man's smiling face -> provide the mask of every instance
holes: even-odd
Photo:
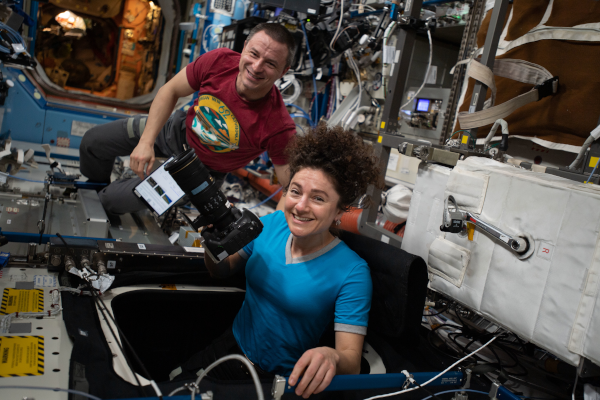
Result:
[[[283,76],[289,68],[285,66],[288,53],[287,46],[274,40],[264,32],[260,31],[255,34],[251,39],[245,43],[241,56],[239,66],[240,72],[236,81],[236,90],[241,97],[247,100],[256,100],[265,96],[271,89],[275,81]]]

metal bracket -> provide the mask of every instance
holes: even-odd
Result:
[[[284,393],[287,382],[287,380],[284,376],[276,375],[274,379],[272,388],[271,393],[273,399],[276,400],[280,400],[282,397]]]
[[[461,389],[466,389],[470,388],[470,383],[472,374],[471,370],[467,368],[464,371],[466,377],[465,378],[464,383]],[[457,392],[452,399],[453,400],[468,400],[468,396],[467,392],[463,391],[464,392]]]
[[[497,395],[498,395],[498,391],[501,385],[497,382],[492,382],[491,388],[490,389],[489,396],[491,400],[498,400]]]

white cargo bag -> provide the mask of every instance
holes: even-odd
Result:
[[[549,351],[570,364],[578,365],[581,355],[600,365],[600,188],[595,185],[586,185],[551,175],[523,170],[485,158],[471,157],[461,162],[452,170],[441,166],[421,164],[411,203],[402,249],[428,260],[431,288],[450,297],[523,338]],[[472,212],[485,221],[512,235],[527,235],[533,239],[528,258],[518,257],[498,242],[476,229],[473,242],[463,235],[440,232],[444,199],[449,195],[453,195],[460,209]]]

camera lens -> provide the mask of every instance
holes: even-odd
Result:
[[[189,196],[191,202],[205,218],[208,224],[213,224],[219,229],[227,226],[236,220],[235,216],[230,212],[230,206],[226,198],[217,186],[209,171],[198,158],[193,149],[189,149],[164,166],[165,169],[173,178],[185,193]]]

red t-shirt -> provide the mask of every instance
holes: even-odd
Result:
[[[187,113],[186,122],[188,143],[194,148],[199,158],[207,167],[220,172],[228,172],[243,167],[266,150],[274,164],[281,165],[287,164],[284,150],[290,140],[296,134],[295,124],[289,115],[278,89],[274,86],[266,96],[256,101],[247,101],[241,98],[236,90],[235,84],[239,69],[240,54],[228,49],[222,48],[204,54],[186,67],[186,73],[189,85],[198,92],[199,96]]]

